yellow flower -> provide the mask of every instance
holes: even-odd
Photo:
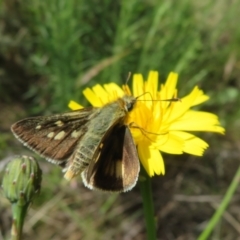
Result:
[[[176,87],[178,74],[174,73],[170,73],[165,84],[161,84],[160,90],[158,86],[158,72],[152,70],[149,74],[147,81],[144,81],[141,74],[135,74],[133,77],[133,92],[125,85],[121,88],[113,82],[102,86],[97,84],[92,89],[88,88],[83,91],[84,95],[91,104],[95,107],[100,107],[121,97],[126,94],[130,94],[136,97],[137,101],[133,110],[129,113],[125,123],[129,126],[138,151],[139,157],[141,162],[150,177],[156,174],[165,174],[164,162],[161,153],[162,152],[173,154],[178,154],[187,153],[199,156],[202,156],[209,144],[189,132],[194,131],[200,131],[224,133],[224,128],[220,126],[217,116],[209,112],[197,111],[189,108],[200,104],[210,99],[196,86],[191,93],[184,97],[179,101],[163,101],[177,97],[177,91]],[[71,100],[69,106],[73,111],[82,107]]]

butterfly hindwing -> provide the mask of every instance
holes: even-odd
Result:
[[[99,148],[89,166],[82,174],[84,182],[88,187],[100,189],[105,191],[120,192],[124,192],[129,190],[133,188],[137,182],[139,171],[139,161],[137,152],[136,147],[133,141],[129,128],[124,125],[118,124],[113,127],[110,133],[105,136]]]

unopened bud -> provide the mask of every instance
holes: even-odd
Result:
[[[12,161],[7,164],[3,178],[2,185],[3,191],[6,197],[12,203],[16,203],[22,206],[26,204],[30,204],[36,194],[40,191],[41,181],[41,170],[37,162],[32,157],[24,156],[16,156]]]

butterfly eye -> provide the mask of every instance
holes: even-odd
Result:
[[[132,111],[132,110],[134,106],[135,102],[130,102],[126,104],[126,107],[128,112]]]
[[[132,97],[131,98],[127,97],[129,98],[125,100],[125,108],[127,112],[128,112],[132,111],[136,102],[136,98]]]

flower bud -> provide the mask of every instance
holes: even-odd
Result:
[[[16,156],[12,161],[7,164],[3,178],[2,185],[3,191],[6,197],[12,203],[16,203],[22,206],[27,204],[27,205],[31,203],[35,195],[40,191],[41,181],[41,170],[37,162],[32,157],[24,156]]]

